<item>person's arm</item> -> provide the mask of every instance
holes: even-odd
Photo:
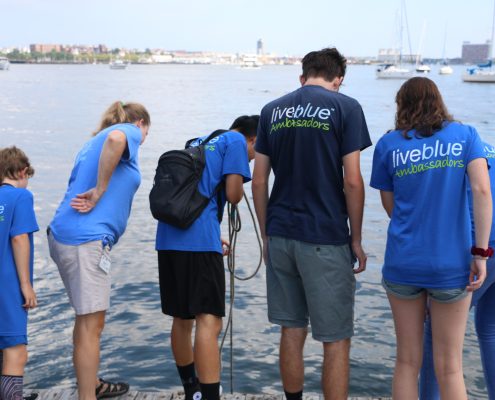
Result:
[[[394,201],[393,192],[380,190],[380,193],[382,205],[387,214],[389,218],[391,218],[393,209],[394,207]]]
[[[484,249],[488,248],[492,219],[492,201],[488,171],[486,159],[482,158],[477,158],[468,163],[467,170],[471,187],[473,202],[473,210],[475,230],[475,246]],[[478,289],[483,283],[486,277],[486,259],[476,257],[472,259],[468,290],[470,291]]]
[[[366,269],[367,256],[362,248],[361,239],[362,241],[362,225],[365,193],[364,184],[360,169],[360,151],[355,151],[348,154],[343,157],[344,176],[344,190],[350,227],[351,239],[351,247],[358,260],[359,265],[353,272],[360,273]]]
[[[226,177],[226,197],[228,201],[232,204],[238,204],[242,200],[244,192],[243,187],[243,181],[244,183],[243,176],[237,174],[228,174]]]
[[[269,197],[268,189],[269,177],[271,169],[271,165],[270,158],[266,155],[256,152],[252,184],[252,190],[254,206],[258,221],[261,235],[263,242],[263,257],[266,265],[268,259],[267,254],[266,219],[267,208]]]
[[[11,237],[11,242],[15,264],[20,284],[21,291],[25,302],[22,307],[29,309],[37,306],[37,301],[35,292],[31,284],[30,275],[30,243],[28,233],[18,235]]]
[[[97,183],[95,187],[84,193],[78,194],[71,201],[71,206],[79,212],[84,213],[90,212],[96,205],[107,189],[111,177],[115,169],[127,148],[127,141],[126,136],[122,131],[114,130],[108,134],[103,146],[99,161],[98,170]]]

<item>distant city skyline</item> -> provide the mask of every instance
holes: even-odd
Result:
[[[285,0],[113,0],[74,2],[63,0],[0,0],[2,23],[0,27],[0,47],[22,47],[34,43],[89,44],[104,44],[112,48],[159,48],[172,50],[256,53],[256,41],[262,38],[265,52],[281,55],[303,55],[309,51],[327,46],[335,46],[347,56],[376,57],[379,49],[399,47],[399,11],[402,0],[349,0],[338,4],[329,0],[308,0],[304,2]],[[470,3],[463,0],[405,0],[409,35],[404,25],[402,46],[404,53],[421,53],[423,57],[438,58],[442,56],[446,36],[445,58],[460,57],[463,42],[484,43],[491,38],[494,0],[474,0]]]

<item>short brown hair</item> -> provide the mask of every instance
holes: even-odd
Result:
[[[18,177],[19,172],[27,168],[27,176],[31,178],[34,174],[34,170],[31,166],[28,158],[24,152],[18,148],[14,146],[6,148],[0,149],[0,181],[2,181],[6,178],[15,180],[19,178]]]
[[[332,48],[327,48],[317,51],[313,51],[305,55],[302,61],[302,76],[306,79],[313,77],[316,78],[320,77],[330,82],[337,77],[344,77],[346,72],[346,67],[347,59],[334,47]]]
[[[440,130],[445,122],[453,121],[453,117],[448,112],[438,88],[434,82],[428,78],[422,77],[414,77],[405,82],[398,91],[396,98],[397,110],[395,120],[395,129],[400,130],[405,138],[410,138],[407,133],[414,129],[421,135],[426,137],[431,136],[437,131]]]

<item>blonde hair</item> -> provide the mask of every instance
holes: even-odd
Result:
[[[27,168],[26,175],[31,178],[34,174],[34,170],[31,166],[28,158],[24,152],[18,148],[14,146],[11,147],[0,149],[0,182],[6,178],[14,180],[18,179],[19,172]]]
[[[124,103],[120,101],[116,101],[107,109],[103,115],[99,126],[97,130],[93,132],[93,136],[97,134],[102,130],[110,126],[121,123],[134,123],[143,119],[145,126],[150,126],[150,115],[144,106],[138,103]]]

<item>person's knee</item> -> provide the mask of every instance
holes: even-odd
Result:
[[[174,316],[172,326],[172,330],[183,335],[191,334],[193,328],[194,322],[194,320],[183,319],[175,317]]]
[[[447,381],[452,377],[456,376],[463,373],[462,368],[462,358],[453,357],[449,358],[444,358],[438,359],[438,358],[434,360],[434,366],[435,374],[439,383]]]
[[[217,338],[219,336],[222,328],[222,318],[215,316],[211,314],[200,314],[196,316],[196,329],[203,334],[208,334],[213,335]]]
[[[421,368],[423,360],[423,355],[421,351],[416,352],[411,349],[407,349],[401,348],[403,349],[398,349],[396,359],[397,364],[403,367],[405,367],[414,371],[417,371],[418,375]]]
[[[75,336],[80,337],[94,338],[99,339],[103,331],[105,324],[105,312],[100,312],[96,313],[76,316],[75,332]]]
[[[27,347],[24,345],[20,345],[8,349],[4,349],[4,355],[3,362],[5,366],[10,369],[10,368],[19,369],[23,369],[26,364],[28,360],[28,356]]]
[[[281,334],[282,340],[287,341],[296,342],[300,342],[304,343],[305,340],[307,336],[307,328],[300,328],[282,327],[281,332]]]
[[[340,340],[333,342],[324,342],[323,344],[324,352],[324,356],[334,357],[336,356],[349,355],[350,349],[350,345],[351,341],[349,337],[345,339]]]

